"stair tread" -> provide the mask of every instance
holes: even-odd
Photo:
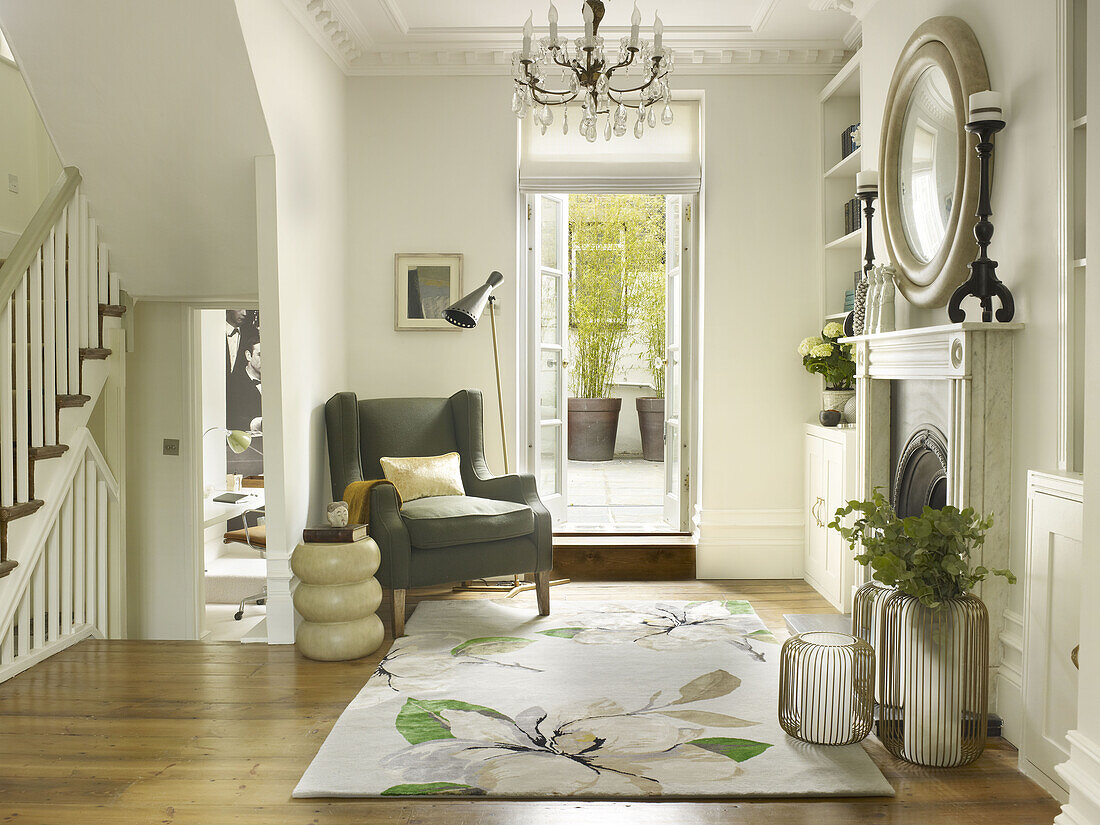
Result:
[[[9,522],[13,520],[31,515],[36,512],[44,505],[44,501],[40,499],[34,499],[30,501],[18,503],[4,507],[0,507],[0,522]]]
[[[112,350],[108,348],[97,347],[80,348],[80,357],[85,359],[102,360],[106,359],[112,354]]]
[[[106,304],[99,304],[99,314],[114,317],[122,317],[126,312],[126,307],[122,305]]]
[[[59,394],[56,396],[58,408],[63,408],[82,407],[91,400],[90,396],[81,394]]]
[[[30,458],[34,460],[42,460],[60,457],[69,449],[68,445],[61,444],[49,445],[38,447],[31,447],[29,451]]]
[[[14,570],[18,566],[17,562],[9,560],[0,561],[0,578],[6,576]]]

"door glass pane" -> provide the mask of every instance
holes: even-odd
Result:
[[[668,421],[665,428],[666,450],[666,493],[673,495],[678,495],[680,489],[679,485],[680,467],[679,426],[672,421]]]
[[[560,351],[540,348],[538,367],[538,378],[539,420],[554,419],[560,418],[560,380],[561,376],[560,359]]]
[[[680,414],[680,388],[682,369],[680,350],[670,350],[668,357],[668,364],[666,374],[666,418],[678,418]]]
[[[547,424],[540,426],[539,447],[540,454],[539,491],[541,495],[548,496],[561,492],[559,481],[560,477],[560,424]]]
[[[680,277],[676,275],[668,278],[666,284],[666,305],[667,309],[666,318],[666,340],[669,346],[677,346],[680,342],[680,325],[681,321],[680,302]]]
[[[553,198],[541,197],[541,266],[557,270],[561,269],[559,259],[559,242],[561,227],[561,203]]]
[[[562,277],[555,275],[543,273],[541,277],[540,317],[541,339],[542,343],[558,343],[562,339],[559,333],[560,325],[559,315],[560,295],[562,287]]]
[[[681,198],[677,196],[669,196],[666,201],[666,230],[668,234],[666,252],[668,257],[665,269],[671,270],[680,267],[681,246]]]

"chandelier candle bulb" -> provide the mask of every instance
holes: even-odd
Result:
[[[635,2],[631,20],[631,31],[629,44],[631,49],[637,49],[639,42],[639,34],[641,18],[641,14]]]
[[[983,91],[969,95],[969,122],[996,121],[1004,121],[1003,102],[1003,97],[1001,93],[993,91]]]
[[[551,3],[548,12],[549,32],[551,41],[556,43],[558,35],[558,12],[553,3]]]
[[[655,13],[654,22],[654,34],[653,49],[655,55],[660,54],[662,50],[663,30],[663,24],[659,17]]]
[[[531,48],[533,33],[533,11],[529,16],[524,26],[523,33],[522,54],[526,57],[531,55]]]
[[[591,41],[594,37],[594,13],[591,6],[585,3],[582,10],[585,29],[585,37],[586,43]]]

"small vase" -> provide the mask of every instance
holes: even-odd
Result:
[[[848,399],[855,397],[855,390],[851,389],[844,389],[826,388],[822,393],[822,410],[834,410],[842,414]]]
[[[849,424],[855,424],[857,419],[857,400],[854,393],[845,403],[843,409],[843,414],[845,422]]]

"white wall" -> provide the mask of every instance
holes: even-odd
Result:
[[[289,556],[307,523],[319,519],[330,499],[322,405],[331,394],[345,388],[348,345],[345,335],[347,299],[346,232],[360,232],[362,227],[347,220],[345,77],[282,4],[265,0],[238,0],[237,9],[275,155],[257,163],[257,197],[260,312],[265,362],[264,397],[276,401],[264,407],[265,480],[268,521],[268,641],[293,642],[293,611],[290,602]]]
[[[683,78],[677,89],[701,89],[705,96],[705,305],[703,450],[703,541],[707,575],[801,575],[801,425],[815,409],[816,382],[802,371],[793,347],[817,327],[817,239],[816,95],[827,79],[819,76],[741,76]],[[516,194],[517,128],[509,109],[510,81],[505,77],[369,77],[348,80],[349,269],[347,303],[349,387],[363,396],[446,395],[467,386],[486,392],[487,448],[492,466],[502,469],[495,431],[494,377],[488,328],[436,333],[393,331],[393,254],[399,252],[463,252],[467,288],[496,268],[506,275],[498,300],[508,431],[516,433],[516,297],[518,200]]]
[[[127,554],[128,634],[129,638],[187,639],[196,637],[196,581],[197,549],[191,545],[191,454],[195,447],[188,435],[191,395],[188,347],[188,308],[172,302],[138,302],[133,311],[134,349],[127,357]],[[162,455],[162,441],[167,438],[180,439],[180,456]]]
[[[0,59],[0,126],[0,259],[5,258],[62,170],[58,158],[21,74],[14,64],[4,59]],[[18,193],[9,192],[9,176],[13,174],[18,177]]]
[[[204,433],[212,427],[226,428],[226,390],[225,367],[226,348],[225,327],[225,311],[221,309],[205,309],[199,311],[199,340],[201,388],[201,418],[200,431]],[[208,437],[203,438],[202,453],[203,488],[224,489],[227,468],[225,439],[212,432]]]

